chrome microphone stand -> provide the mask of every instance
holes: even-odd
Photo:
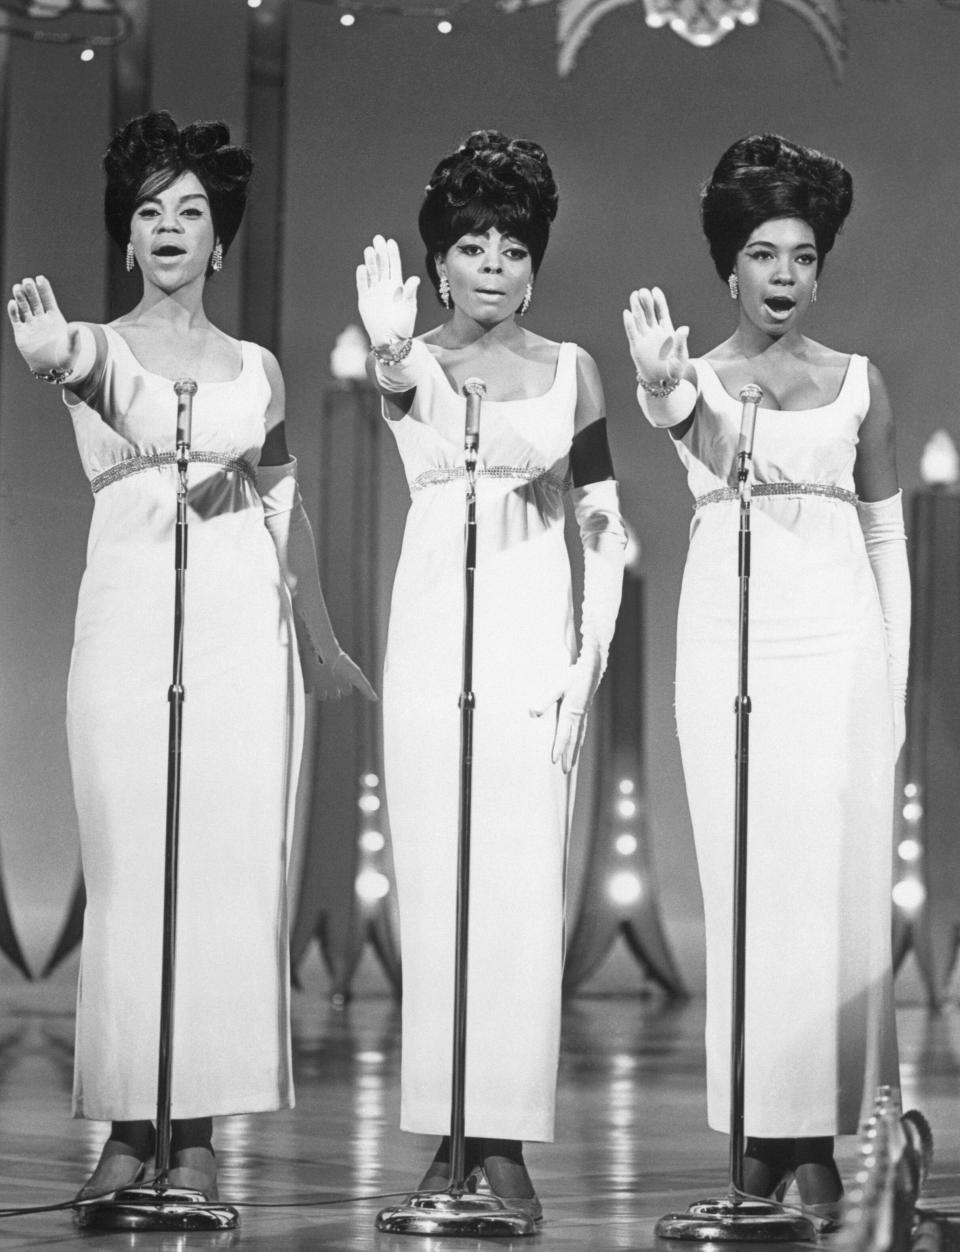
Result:
[[[738,394],[743,407],[740,438],[737,454],[737,479],[739,506],[738,559],[739,608],[738,629],[738,687],[733,709],[736,716],[733,889],[729,1169],[729,1189],[725,1196],[694,1202],[684,1214],[669,1214],[660,1219],[654,1230],[659,1238],[707,1242],[803,1242],[816,1240],[814,1225],[805,1217],[771,1200],[746,1196],[743,1190],[747,870],[747,857],[750,695],[748,691],[751,480],[750,467],[757,408],[764,394],[757,384],[748,384]]]
[[[376,1221],[377,1229],[387,1233],[486,1238],[507,1238],[535,1234],[535,1223],[530,1216],[508,1207],[497,1195],[478,1195],[467,1190],[465,1138],[465,1060],[466,1056],[473,733],[474,695],[473,684],[474,588],[476,560],[476,465],[478,452],[480,404],[487,388],[479,378],[469,378],[462,387],[467,397],[465,436],[466,502],[464,557],[464,609],[462,687],[460,698],[460,768],[451,1108],[450,1147],[450,1184],[444,1191],[423,1191],[410,1194],[402,1205],[380,1211]]]
[[[120,1190],[111,1197],[78,1208],[77,1222],[82,1228],[118,1231],[158,1230],[189,1231],[234,1229],[240,1217],[234,1207],[209,1200],[202,1192],[170,1186],[171,1115],[176,947],[183,706],[185,691],[183,683],[183,653],[186,563],[187,559],[187,484],[192,422],[192,399],[198,384],[188,377],[173,383],[178,402],[176,437],[177,495],[175,543],[175,584],[172,681],[168,691],[169,714],[164,896],[156,1132],[156,1173],[153,1182]]]

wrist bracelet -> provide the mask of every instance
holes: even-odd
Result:
[[[54,385],[62,386],[71,375],[72,371],[72,367],[55,367],[54,369],[45,372],[41,371],[31,371],[34,378],[40,381]]]
[[[398,364],[404,360],[410,352],[412,347],[412,337],[401,339],[392,339],[382,346],[374,346],[372,350],[375,358],[380,364],[389,366]]]
[[[681,384],[682,378],[668,378],[653,382],[648,381],[638,372],[636,376],[638,384],[646,393],[655,398],[666,398]]]

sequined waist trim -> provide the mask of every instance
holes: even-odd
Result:
[[[132,475],[151,469],[157,469],[175,465],[177,460],[176,451],[166,451],[160,453],[146,454],[123,460],[94,477],[90,484],[94,495],[113,483]],[[241,458],[233,458],[217,452],[198,450],[189,452],[189,461],[193,463],[214,464],[226,470],[240,473],[246,480],[255,485],[256,481],[255,471],[249,463]]]
[[[857,498],[856,493],[832,484],[782,481],[766,483],[751,483],[751,497],[776,496],[796,497],[805,496],[820,496],[856,506]],[[739,496],[738,490],[727,487],[714,490],[695,498],[694,512],[703,506],[719,502],[737,500]]]
[[[491,466],[477,469],[477,478],[509,480],[514,479],[530,483],[536,482],[562,493],[567,489],[568,484],[564,479],[544,468],[504,466]],[[463,466],[426,470],[410,483],[411,495],[433,486],[438,486],[465,480],[467,472]]]

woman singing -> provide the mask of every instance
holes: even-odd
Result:
[[[174,380],[185,375],[197,381],[189,477],[189,554],[184,669],[185,687],[170,1185],[216,1195],[216,1161],[211,1145],[212,1115],[277,1109],[291,1104],[285,867],[302,733],[302,683],[294,630],[300,635],[306,684],[319,696],[338,695],[353,686],[373,695],[363,676],[337,644],[320,590],[312,538],[285,440],[283,379],[274,356],[254,344],[235,340],[209,323],[203,305],[205,283],[221,267],[242,218],[252,162],[220,122],[178,127],[167,112],[136,117],[115,135],[104,156],[106,228],[142,278],[142,296],[133,310],[106,326],[64,321],[48,281],[40,276],[15,285],[8,309],[18,348],[36,377],[62,386],[95,502],[78,608],[68,690],[68,736],[87,897],[76,1027],[74,1115],[113,1123],[99,1162],[77,1199],[110,1193],[139,1179],[155,1147],[167,760],[176,509]]]
[[[835,1218],[843,1187],[833,1157],[833,1136],[857,1131],[862,1107],[880,1083],[898,1086],[891,964],[891,861],[893,769],[903,738],[909,623],[909,585],[891,409],[880,373],[866,357],[829,348],[804,333],[826,256],[852,204],[852,178],[838,161],[770,134],[743,139],[724,153],[702,195],[702,222],[716,268],[735,302],[736,324],[729,338],[696,361],[687,358],[687,328],[674,330],[664,295],[656,288],[633,292],[624,320],[639,383],[638,402],[652,425],[669,429],[696,502],[678,615],[677,720],[706,913],[708,1098],[711,1127],[729,1126],[730,992],[735,720],[731,715],[738,659],[736,451],[741,415],[738,393],[749,382],[763,388],[753,456],[749,690],[751,697],[747,927],[744,1187],[752,1195],[771,1196],[794,1172],[802,1201],[815,1217]]]
[[[592,358],[575,344],[548,340],[523,326],[557,206],[557,190],[546,156],[538,144],[480,130],[437,165],[418,218],[429,276],[449,317],[414,339],[417,277],[403,282],[397,245],[377,235],[358,270],[359,307],[373,346],[372,371],[403,461],[412,497],[393,592],[384,680],[386,778],[400,902],[404,973],[401,1125],[408,1131],[442,1136],[450,1127],[450,1110],[463,596],[464,475],[464,382],[474,375],[486,383],[479,437],[474,675],[475,711],[465,1117],[468,1171],[537,1219],[542,1211],[524,1164],[522,1140],[552,1140],[559,1039],[565,856],[576,764],[591,701],[600,681],[619,606],[625,537],[607,442],[601,384]],[[585,553],[585,585],[579,654],[576,649],[569,564],[563,536],[564,496],[568,481]],[[449,1142],[444,1138],[420,1188],[442,1189],[450,1182]]]

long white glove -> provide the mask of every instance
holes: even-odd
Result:
[[[384,391],[401,394],[414,388],[428,364],[428,348],[412,338],[417,314],[417,289],[421,279],[412,276],[404,282],[399,248],[395,240],[376,235],[364,252],[364,263],[357,267],[358,310],[372,345],[376,379]]]
[[[662,291],[656,287],[650,289],[642,288],[630,293],[630,309],[623,311],[623,321],[633,362],[637,372],[637,400],[650,425],[660,428],[670,428],[689,418],[693,412],[698,398],[698,388],[689,378],[692,373],[687,345],[689,327],[674,328],[666,299]]]
[[[895,754],[899,754],[905,739],[905,707],[908,673],[910,629],[911,593],[902,504],[902,491],[883,501],[858,502],[858,514],[868,556],[878,590],[885,631],[893,705],[895,741]]]
[[[263,502],[265,524],[275,545],[281,572],[291,596],[306,691],[312,692],[320,699],[340,697],[354,687],[370,700],[377,700],[376,693],[360,669],[342,649],[335,635],[321,589],[313,532],[302,502],[297,479],[297,460],[292,457],[286,463],[275,466],[259,466],[257,472],[257,486]]]
[[[605,669],[621,600],[625,549],[627,537],[620,511],[617,481],[610,479],[576,488],[572,494],[584,555],[584,584],[581,623],[581,647],[577,661],[569,667],[551,692],[529,711],[537,718],[560,701],[552,753],[553,763],[560,762],[565,773],[569,773],[577,761],[585,736],[588,713]]]

